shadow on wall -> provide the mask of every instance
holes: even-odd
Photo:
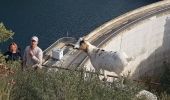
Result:
[[[170,18],[168,17],[167,16],[166,21],[164,27],[164,33],[163,42],[162,46],[155,50],[146,60],[142,61],[136,69],[132,76],[132,77],[137,78],[143,79],[144,78],[148,77],[152,80],[150,81],[155,81],[159,82],[160,78],[164,71],[165,67],[166,64],[170,63]]]

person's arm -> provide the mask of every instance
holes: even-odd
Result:
[[[42,50],[40,50],[39,49],[38,54],[37,58],[34,54],[32,57],[32,58],[36,63],[41,64],[42,64],[43,54]]]

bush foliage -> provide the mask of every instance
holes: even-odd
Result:
[[[0,42],[2,42],[8,40],[9,38],[13,38],[11,37],[15,34],[14,33],[12,30],[8,30],[4,25],[3,23],[0,23]]]
[[[14,79],[16,83],[11,92],[11,100],[131,100],[140,89],[139,84],[136,84],[131,81],[124,85],[122,87],[119,81],[111,83],[106,82],[99,80],[98,76],[96,75],[90,75],[89,79],[84,79],[84,72],[64,71],[65,70],[54,71],[50,71],[50,72],[45,70],[31,71],[30,70],[25,72],[21,71],[18,70],[17,74],[16,74]]]

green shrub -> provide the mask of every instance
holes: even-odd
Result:
[[[3,23],[0,23],[0,42],[2,42],[8,40],[9,38],[13,38],[12,37],[14,34],[15,33],[11,30],[6,29],[6,28]]]
[[[16,67],[17,67],[19,63],[17,62],[12,62],[14,63],[10,63],[6,64],[2,63],[0,65],[0,81],[1,79],[0,84],[0,100],[9,100],[10,94],[11,91],[13,86],[14,86],[15,82],[13,77],[14,73],[14,69],[16,69]]]
[[[104,82],[100,80],[99,79],[97,75],[90,75],[89,79],[84,79],[84,72],[67,71],[61,70],[57,71],[57,72],[53,71],[49,72],[45,70],[29,71],[21,71],[19,69],[15,76],[14,81],[15,79],[16,83],[13,88],[10,96],[11,100],[131,100],[134,96],[141,88],[139,84],[136,84],[131,81],[130,81],[125,85],[123,87],[121,86],[119,81],[111,83]]]

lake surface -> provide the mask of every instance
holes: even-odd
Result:
[[[8,41],[4,43],[0,43],[0,50],[5,51],[8,45],[11,41],[16,41],[23,51],[25,47],[25,46],[29,45],[30,41],[30,39],[33,35],[37,35],[38,36],[40,41],[39,45],[43,50],[58,39],[62,37],[67,36],[67,31],[69,36],[78,38],[89,33],[95,29],[96,28],[108,21],[120,15],[132,10],[155,2],[160,0],[1,0],[0,5],[0,22],[4,23],[6,27],[13,30],[15,33],[13,40],[8,40]]]

